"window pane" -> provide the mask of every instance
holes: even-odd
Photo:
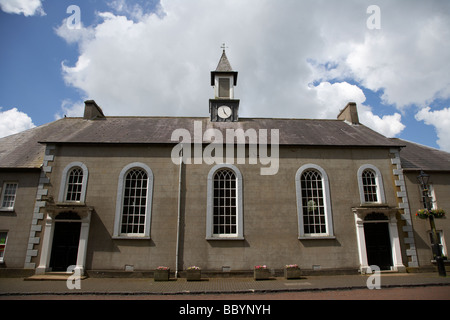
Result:
[[[73,201],[75,202],[80,201],[81,197],[82,187],[83,175],[83,171],[80,167],[75,167],[69,172],[68,181],[67,179],[66,197],[66,201]]]
[[[322,182],[322,176],[317,170],[307,170],[302,174],[301,178],[302,198],[303,214],[304,234],[322,234],[327,232],[326,226],[325,211]]]
[[[378,202],[377,190],[376,175],[374,171],[369,169],[367,169],[363,171],[362,176],[363,186],[364,196],[365,202]]]
[[[3,191],[2,204],[1,208],[13,208],[14,206],[16,195],[17,187],[18,183],[5,183],[4,186]]]
[[[133,169],[127,173],[125,181],[124,199],[123,200],[121,228],[121,233],[138,234],[144,234],[145,226],[147,195],[147,182],[148,178],[146,172],[140,169]]]
[[[237,228],[236,185],[236,177],[234,171],[227,169],[221,169],[214,176],[214,192],[213,196],[214,200],[213,219],[213,233],[217,235],[233,235],[237,233]]]

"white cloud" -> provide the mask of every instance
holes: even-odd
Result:
[[[72,66],[63,63],[63,75],[67,84],[82,90],[89,99],[95,99],[103,108],[106,115],[151,115],[208,116],[208,100],[213,94],[209,81],[209,72],[215,68],[220,57],[220,46],[224,41],[229,48],[227,54],[232,66],[239,72],[239,81],[235,96],[241,99],[240,114],[245,117],[283,117],[334,118],[350,100],[361,104],[361,118],[370,126],[389,136],[395,136],[404,129],[400,113],[379,116],[368,106],[363,105],[365,98],[362,87],[375,91],[381,90],[385,103],[394,105],[403,112],[409,104],[420,104],[438,98],[450,97],[450,46],[450,2],[438,1],[392,1],[380,0],[376,3],[381,9],[381,30],[368,30],[366,22],[369,16],[366,11],[371,1],[352,0],[344,1],[312,1],[234,0],[222,1],[200,0],[163,0],[155,14],[127,1],[116,0],[110,2],[111,12],[97,13],[101,21],[96,25],[83,27],[77,35],[64,29],[64,21],[57,33],[66,40],[78,43],[80,52],[78,62]],[[358,82],[359,87],[350,85],[348,79]]]
[[[381,117],[374,114],[371,107],[364,104],[366,98],[362,89],[355,85],[352,85],[346,82],[336,83],[332,84],[328,82],[323,82],[315,87],[310,87],[311,90],[316,92],[318,101],[320,102],[320,107],[321,113],[318,117],[325,118],[331,118],[336,116],[336,110],[342,109],[349,101],[357,103],[358,107],[359,121],[363,124],[388,137],[394,137],[401,133],[406,126],[401,121],[401,116],[398,112],[392,115],[385,115]]]
[[[22,14],[25,16],[30,16],[39,15],[44,16],[46,14],[43,9],[41,0],[0,0],[0,7],[4,12],[9,13],[18,14]]]
[[[425,107],[420,110],[415,116],[418,121],[424,121],[425,124],[434,126],[436,130],[438,138],[437,143],[441,149],[445,151],[450,152],[450,108],[446,108],[439,110],[431,111],[431,107]]]
[[[4,137],[10,135],[35,127],[33,123],[31,118],[26,114],[22,112],[18,111],[17,107],[9,110],[4,111],[0,111],[0,137]]]

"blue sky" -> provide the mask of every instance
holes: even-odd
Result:
[[[208,116],[208,100],[213,94],[209,81],[209,72],[215,68],[220,57],[222,42],[228,45],[227,54],[233,68],[239,72],[239,81],[235,96],[241,99],[241,117],[335,118],[348,101],[357,101],[361,122],[387,136],[406,139],[450,152],[450,1],[385,1],[345,0],[341,1],[253,0],[163,0],[159,1],[87,0],[0,0],[0,137],[50,122],[63,116],[82,116],[83,100],[94,99],[101,105],[106,115]],[[68,28],[66,21],[73,14],[66,11],[73,4],[80,9],[81,29]],[[379,29],[369,29],[367,21],[372,18],[379,18]],[[379,15],[367,10],[374,3],[379,9]]]

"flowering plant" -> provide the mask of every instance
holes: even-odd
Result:
[[[255,266],[255,269],[267,269],[267,266],[265,265],[259,265]]]
[[[295,269],[299,268],[297,264],[292,264],[284,266],[288,269]]]
[[[421,209],[416,212],[416,217],[418,217],[422,219],[426,219],[431,216],[432,216],[435,218],[444,218],[445,216],[445,211],[442,209],[435,209],[429,210],[425,209]]]
[[[189,266],[187,270],[201,270],[201,268],[197,266],[190,266],[190,268]]]
[[[164,266],[160,266],[156,269],[159,270],[169,270],[169,267]]]

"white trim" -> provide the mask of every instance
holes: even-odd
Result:
[[[207,180],[207,208],[206,231],[206,240],[244,240],[243,223],[243,191],[242,174],[236,166],[229,164],[218,164],[212,168],[209,172]],[[237,199],[237,233],[234,235],[224,235],[220,236],[214,234],[213,226],[214,204],[213,200],[214,190],[214,176],[217,171],[224,168],[232,170],[236,174],[237,184],[237,191],[236,195]]]
[[[298,169],[295,177],[296,189],[297,206],[298,224],[298,238],[303,240],[304,239],[320,239],[324,238],[333,239],[334,237],[334,233],[332,217],[332,213],[330,192],[328,175],[326,173],[324,169],[317,165],[313,164],[307,164],[302,166]],[[325,220],[327,232],[323,234],[304,234],[303,212],[302,195],[301,180],[301,176],[303,172],[310,169],[314,169],[320,172],[322,179],[322,183],[324,195]]]
[[[13,211],[14,211],[15,201],[16,203],[18,189],[18,185],[19,185],[17,181],[4,181],[3,186],[2,190],[1,188],[0,207],[0,211],[4,212]],[[12,204],[12,206],[7,207],[3,207],[4,197],[5,197],[6,187],[9,183],[9,185],[14,185],[16,186],[14,196],[14,200]]]
[[[58,213],[48,213],[45,220],[45,227],[43,239],[39,266],[36,269],[36,274],[44,274],[50,269],[50,260],[52,252],[53,237],[55,228],[55,223],[59,223],[66,222],[63,220],[56,221],[55,219]],[[72,221],[81,223],[76,265],[75,269],[79,270],[80,274],[84,276],[86,262],[87,248],[91,216],[91,210],[89,209],[81,216],[81,220],[70,220]],[[61,212],[66,211],[73,211],[69,209],[62,209]]]
[[[146,164],[138,162],[133,163],[129,164],[123,168],[119,175],[116,204],[115,220],[114,224],[113,237],[115,239],[150,239],[151,213],[152,206],[153,188],[153,183],[154,179],[152,170]],[[144,232],[143,234],[122,234],[120,231],[122,216],[122,209],[124,194],[124,182],[126,175],[130,170],[135,168],[139,168],[147,172],[147,197],[146,212]]]
[[[83,171],[82,189],[80,199],[80,201],[76,201],[74,202],[85,203],[87,184],[88,178],[88,174],[89,174],[87,166],[81,162],[72,162],[65,167],[62,173],[61,183],[60,186],[58,198],[58,202],[62,203],[66,203],[73,202],[75,201],[67,201],[65,200],[67,189],[67,183],[68,175],[72,168],[76,167],[80,167]]]
[[[380,204],[382,203],[386,203],[384,190],[383,181],[382,175],[380,171],[376,166],[369,164],[363,164],[358,170],[357,176],[360,196],[360,203],[363,204],[367,204],[376,203]],[[375,172],[375,176],[377,188],[377,197],[378,201],[376,202],[366,202],[365,199],[363,184],[362,178],[362,174],[366,169],[370,169],[374,171]]]
[[[405,272],[406,268],[403,264],[397,224],[396,214],[396,210],[385,210],[381,209],[360,211],[360,210],[354,208],[354,213],[356,230],[358,250],[360,265],[360,272],[363,274],[367,273],[370,268],[368,263],[367,252],[364,229],[364,223],[375,223],[377,222],[388,223],[392,257],[392,264],[391,271]],[[379,211],[387,216],[389,220],[375,221],[363,221],[368,214]]]

